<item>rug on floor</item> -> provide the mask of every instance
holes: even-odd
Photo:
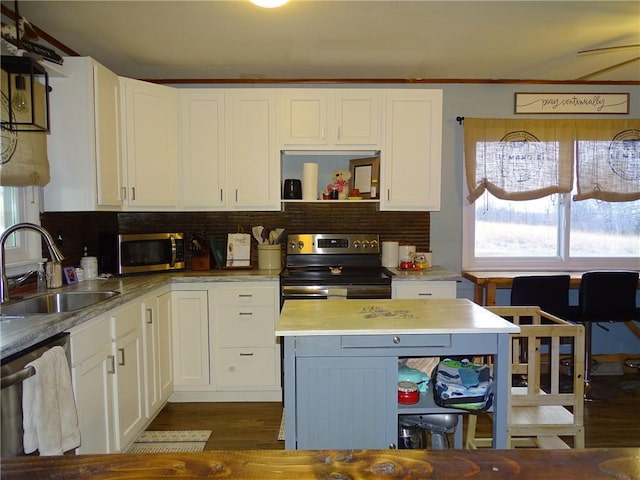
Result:
[[[131,446],[127,449],[127,453],[157,453],[180,452],[202,452],[212,432],[209,430],[189,430],[187,431],[146,431],[141,434]]]
[[[285,420],[284,409],[283,411],[277,439],[277,440],[282,441],[286,440],[285,439]]]

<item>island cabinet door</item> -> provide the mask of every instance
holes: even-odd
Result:
[[[385,449],[397,443],[397,359],[393,357],[302,357],[297,359],[296,376],[296,404],[297,408],[296,425],[297,449],[303,450],[314,449]]]

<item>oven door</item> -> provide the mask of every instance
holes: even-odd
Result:
[[[391,299],[391,284],[365,285],[290,285],[283,284],[281,288],[282,301],[288,300],[305,299],[326,299],[330,298],[359,299]]]

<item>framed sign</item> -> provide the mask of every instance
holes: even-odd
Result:
[[[515,92],[515,114],[629,114],[629,93],[547,93]]]
[[[370,157],[372,158],[356,159],[350,160],[350,168],[352,185],[350,188],[355,188],[359,190],[362,197],[367,199],[371,198],[371,180],[379,180],[380,168],[380,161],[379,157]]]

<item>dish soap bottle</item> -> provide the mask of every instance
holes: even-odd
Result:
[[[38,264],[37,279],[37,291],[40,292],[44,292],[46,289],[46,277],[44,265],[44,262],[39,262]]]

